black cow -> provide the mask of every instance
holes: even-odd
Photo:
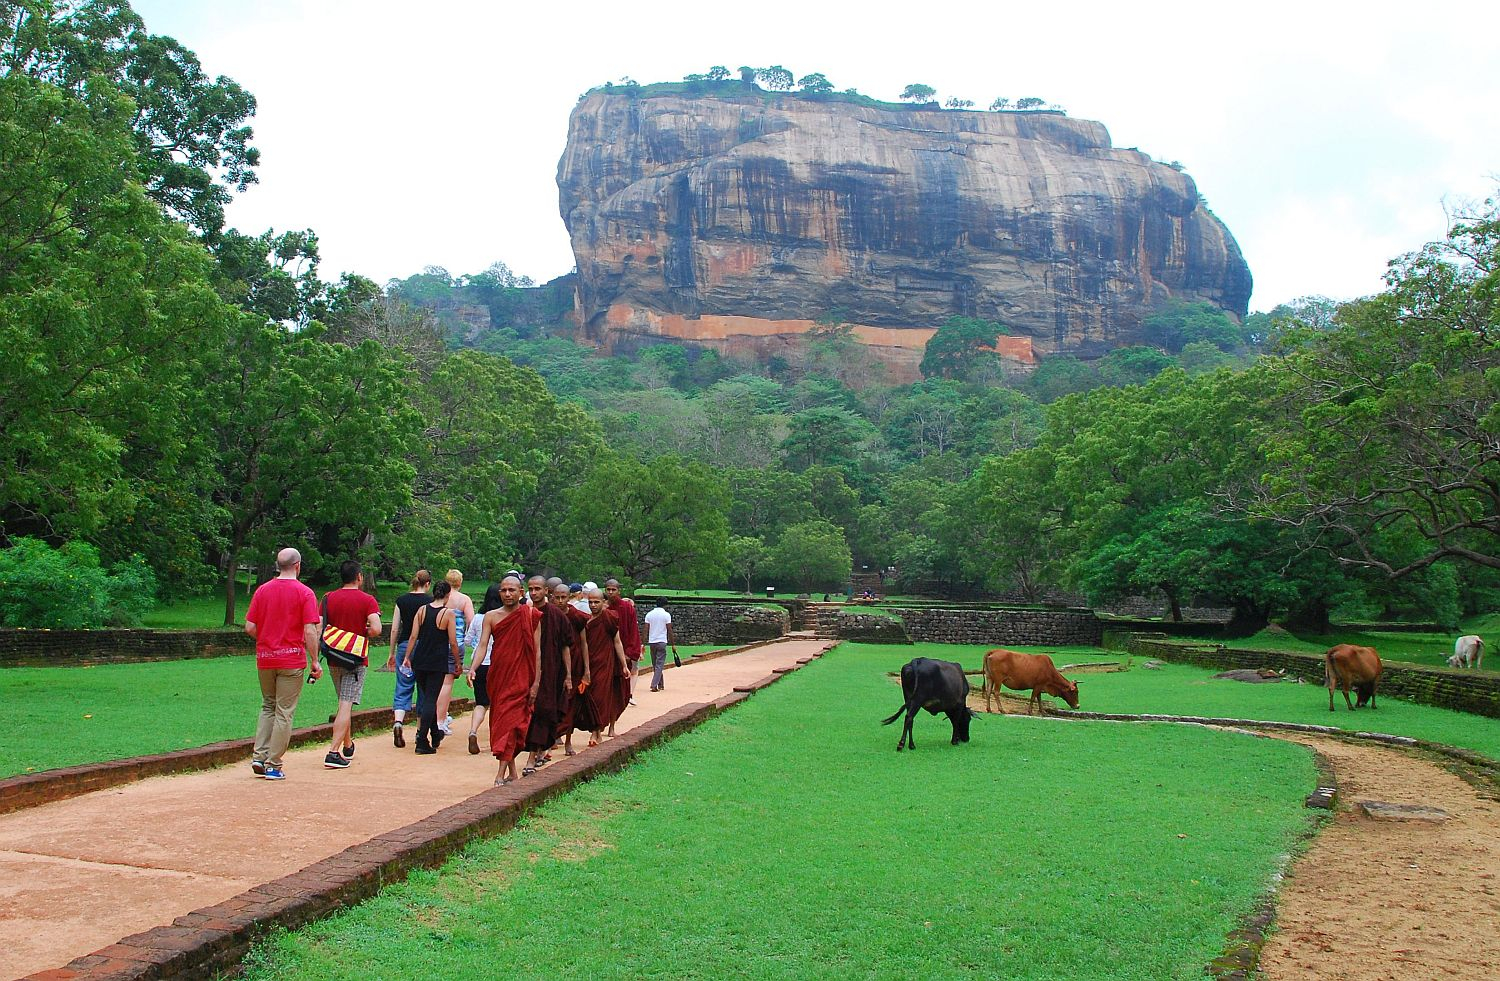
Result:
[[[961,664],[920,657],[909,662],[900,669],[904,700],[902,708],[881,723],[888,726],[906,712],[903,732],[897,747],[898,752],[907,746],[915,749],[912,734],[913,721],[919,709],[925,708],[930,714],[946,713],[953,726],[952,745],[969,741],[969,724],[974,714],[966,704],[970,687]]]

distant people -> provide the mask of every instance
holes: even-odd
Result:
[[[675,657],[677,652],[671,616],[663,607],[661,601],[657,600],[645,617],[648,630],[647,643],[650,647],[653,670],[651,692],[664,691],[664,668],[667,648],[670,643]]]
[[[323,599],[324,629],[330,626],[357,636],[371,639],[380,637],[381,625],[379,604],[373,596],[363,590],[364,578],[360,564],[349,559],[340,565],[341,588],[327,593]],[[355,752],[351,721],[353,706],[359,703],[368,665],[368,654],[360,656],[362,663],[355,668],[347,669],[332,663],[330,667],[338,701],[330,746],[324,762],[325,768],[340,769],[349,767]]]
[[[574,731],[590,731],[594,729],[585,693],[592,681],[590,659],[585,631],[589,616],[575,607],[571,602],[572,585],[560,584],[554,588],[554,598],[561,611],[566,614],[573,629],[575,641],[570,651],[572,685],[568,691],[559,727],[563,740],[565,756],[576,755],[570,740]]]
[[[540,575],[529,578],[527,588],[532,607],[539,612],[541,625],[539,674],[531,717],[524,748],[530,753],[527,767],[521,771],[524,776],[551,761],[549,751],[557,740],[572,678],[571,649],[575,644],[574,629],[562,607],[550,601],[546,580]]]
[[[591,614],[587,598],[589,592],[598,588],[592,581],[581,583],[573,583],[570,587],[571,594],[570,605],[587,616]]]
[[[591,615],[584,629],[590,660],[591,683],[584,694],[588,701],[592,725],[591,747],[599,745],[608,727],[607,736],[615,736],[615,724],[629,700],[628,660],[623,644],[616,613],[608,608],[603,592],[596,588],[587,594]]]
[[[470,716],[470,731],[468,737],[468,751],[472,756],[480,753],[477,736],[478,729],[484,722],[490,704],[487,685],[493,642],[488,640],[483,650],[479,649],[479,640],[482,630],[482,621],[485,614],[500,607],[500,583],[495,583],[488,588],[475,618],[466,631],[463,646],[469,653],[469,665],[465,675],[472,689],[475,707]]]
[[[277,555],[278,576],[260,586],[253,594],[245,620],[244,631],[256,640],[256,663],[262,697],[262,704],[256,731],[251,769],[257,776],[276,781],[284,779],[283,758],[290,741],[294,713],[304,682],[304,668],[315,681],[323,673],[318,660],[319,620],[318,602],[312,590],[300,582],[301,556],[295,548],[283,548]]]
[[[396,599],[391,628],[391,650],[387,667],[397,671],[393,701],[393,740],[395,748],[402,748],[406,745],[403,732],[406,714],[412,707],[415,684],[414,672],[404,664],[416,614],[430,599],[428,592],[431,586],[431,575],[425,570],[418,570],[411,580],[409,592]]]
[[[476,619],[472,599],[460,590],[464,580],[460,570],[450,569],[445,576],[445,580],[451,586],[447,606],[454,611],[455,632],[461,641],[465,636],[466,625]],[[445,736],[451,734],[452,719],[449,711],[454,683],[457,677],[463,670],[463,651],[461,650],[452,664],[451,673],[445,677],[438,699],[437,712],[439,727]]]
[[[437,699],[445,678],[459,650],[453,612],[446,604],[452,587],[445,581],[440,581],[433,586],[431,601],[419,609],[414,617],[413,634],[403,663],[407,669],[414,672],[418,691],[419,726],[416,738],[415,753],[428,756],[436,752],[446,734],[437,725]]]
[[[633,694],[636,675],[643,648],[640,635],[638,615],[633,601],[623,596],[618,579],[610,578],[605,581],[604,593],[610,608],[615,615],[627,663],[628,704],[635,705]]]
[[[481,648],[492,639],[491,664],[488,679],[490,706],[490,749],[499,764],[495,785],[504,786],[519,778],[516,757],[525,744],[540,675],[541,613],[530,606],[521,604],[522,587],[519,578],[507,575],[500,584],[501,607],[485,614],[479,642]]]

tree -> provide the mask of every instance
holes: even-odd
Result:
[[[925,103],[931,101],[937,92],[933,87],[919,83],[913,83],[906,86],[899,96],[901,100],[916,103]]]
[[[742,82],[749,84],[754,85],[756,81],[758,69],[745,65],[741,65],[737,70]]]
[[[1024,97],[1016,100],[1015,107],[1018,110],[1027,111],[1040,109],[1046,107],[1046,101],[1040,98],[1034,97]]]
[[[743,536],[735,536],[729,539],[726,553],[729,567],[736,576],[744,580],[746,595],[750,594],[752,590],[751,584],[755,573],[765,568],[771,556],[763,541],[758,538]]]
[[[322,525],[338,530],[337,550],[352,555],[410,502],[414,469],[408,462],[420,421],[407,399],[401,370],[390,354],[369,340],[354,347],[326,343],[314,333],[294,334],[253,314],[242,314],[207,390],[213,395],[204,413],[216,434],[221,481],[213,495],[220,513],[226,625],[234,623],[237,568],[245,552],[266,557],[280,544],[308,540],[309,530]],[[315,570],[321,556],[310,555],[306,564]],[[369,405],[383,406],[385,411],[369,412]]]
[[[676,457],[662,457],[647,465],[610,453],[602,454],[586,477],[567,493],[567,515],[556,532],[551,558],[559,567],[604,572],[617,569],[632,581],[663,580],[688,586],[716,582],[725,570],[729,531],[726,515],[730,499],[723,477]]]
[[[1005,326],[997,322],[955,315],[941,325],[927,342],[919,368],[925,378],[965,379],[980,362],[998,360],[994,349],[997,337],[1011,333]]]
[[[130,99],[134,107],[121,115],[132,131],[143,185],[153,199],[213,242],[219,236],[231,190],[243,191],[255,181],[260,152],[251,145],[253,130],[245,123],[256,111],[255,97],[223,75],[210,80],[194,53],[172,38],[148,34],[140,17],[127,4],[96,0],[29,0],[0,6],[7,41],[0,49],[0,76],[25,76],[44,82],[79,98],[103,81]]]
[[[820,407],[797,412],[789,419],[789,434],[780,446],[790,467],[800,470],[815,466],[854,467],[858,464],[861,444],[875,436],[874,427],[861,417],[844,408]]]
[[[1101,383],[1095,367],[1072,355],[1057,354],[1044,357],[1026,380],[1026,387],[1035,399],[1043,403],[1053,402],[1067,395],[1088,391]]]
[[[1332,331],[1306,330],[1288,338],[1294,353],[1270,366],[1279,413],[1267,445],[1268,465],[1243,498],[1230,498],[1235,509],[1307,530],[1342,566],[1376,571],[1396,579],[1453,557],[1500,570],[1500,408],[1500,201],[1494,199],[1453,221],[1445,239],[1392,262],[1383,294],[1342,306]],[[1382,538],[1397,532],[1426,543],[1419,551],[1397,557],[1381,554]]]
[[[714,82],[721,81],[727,79],[730,73],[726,67],[721,65],[715,65],[710,68],[706,74],[707,79]]]
[[[821,94],[833,91],[833,85],[823,73],[811,73],[798,80],[797,85],[804,93]]]
[[[817,512],[812,503],[812,486],[807,476],[778,468],[739,468],[727,472],[731,495],[730,522],[736,536],[752,537],[765,541],[773,541],[787,525],[812,518]]]
[[[0,76],[0,351],[0,537],[37,536],[53,543],[106,536],[104,561],[118,561],[139,550],[192,587],[213,519],[202,502],[214,477],[210,443],[189,407],[199,405],[205,367],[238,314],[220,299],[209,280],[213,260],[184,227],[167,219],[136,178],[140,159],[129,125],[133,107],[108,84],[86,85],[73,94],[28,74]]]
[[[1104,384],[1120,387],[1143,384],[1175,363],[1170,356],[1155,348],[1142,345],[1114,349],[1097,363],[1096,370],[1100,379]]]
[[[771,552],[771,564],[778,574],[798,583],[801,592],[809,592],[814,586],[841,587],[848,583],[852,566],[849,548],[842,529],[828,521],[816,519],[790,526],[782,532]]]
[[[963,99],[954,97],[947,100],[945,104],[946,108],[958,110],[962,110],[971,108],[975,105],[973,100]]]
[[[989,106],[989,111],[1006,111],[1010,106],[1010,99],[1006,97],[998,97]]]
[[[1143,322],[1142,336],[1149,343],[1157,345],[1172,354],[1178,354],[1188,343],[1209,342],[1223,351],[1232,351],[1241,344],[1242,329],[1222,310],[1209,303],[1172,300],[1146,317]]]
[[[776,91],[787,91],[794,85],[794,76],[791,71],[779,65],[773,65],[766,68],[756,69],[755,78],[767,88]]]

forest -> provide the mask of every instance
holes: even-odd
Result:
[[[1392,259],[1383,292],[1342,304],[1314,297],[1235,321],[1208,306],[1167,305],[1146,321],[1145,342],[1090,362],[1056,356],[1021,374],[985,347],[1005,326],[956,316],[931,341],[918,384],[891,385],[834,311],[814,311],[821,325],[798,355],[753,365],[666,343],[607,358],[574,341],[555,287],[535,287],[501,263],[467,277],[434,268],[382,285],[353,273],[325,281],[313,229],[245,232],[226,226],[224,205],[256,181],[255,98],[231,80],[213,76],[175,39],[152,35],[126,4],[0,3],[0,419],[0,624],[129,623],[143,601],[222,591],[232,621],[236,569],[264,567],[276,546],[297,544],[315,581],[352,555],[392,581],[418,566],[459,568],[481,580],[509,566],[616,573],[639,586],[840,589],[852,570],[886,571],[889,590],[1040,601],[1066,592],[1095,602],[1146,594],[1173,610],[1192,603],[1231,606],[1244,630],[1278,619],[1407,617],[1449,623],[1500,598],[1500,420],[1496,413],[1500,209],[1494,199],[1454,212],[1447,237]],[[455,319],[456,308],[482,311],[479,327]]]

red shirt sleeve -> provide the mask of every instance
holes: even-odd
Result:
[[[310,624],[316,623],[322,618],[314,592],[309,588],[303,594],[303,624]]]

